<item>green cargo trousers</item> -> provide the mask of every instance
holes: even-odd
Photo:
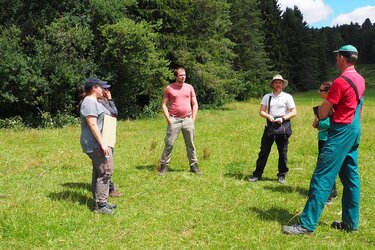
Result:
[[[107,203],[109,194],[109,184],[114,168],[114,164],[112,150],[109,150],[109,157],[107,158],[105,157],[102,148],[96,148],[93,153],[86,153],[92,161],[92,190],[93,198],[97,204],[102,204]]]
[[[358,230],[360,201],[360,179],[358,171],[358,148],[360,141],[361,131],[360,112],[363,102],[363,97],[357,106],[353,120],[351,124],[332,124],[328,134],[328,139],[323,148],[318,160],[317,165],[311,180],[308,199],[300,218],[300,225],[312,232],[315,230],[323,209],[329,196],[336,178],[338,174],[343,185],[342,208],[342,220],[349,230]]]
[[[194,123],[193,119],[189,117],[183,118],[171,117],[171,124],[168,125],[165,138],[165,145],[160,161],[161,164],[167,164],[170,162],[172,149],[177,139],[179,132],[182,131],[183,136],[186,148],[187,156],[189,161],[189,165],[191,166],[196,163],[197,163],[196,150],[194,143]]]

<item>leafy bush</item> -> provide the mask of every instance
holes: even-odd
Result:
[[[154,27],[145,22],[141,22],[137,23],[132,20],[125,18],[114,24],[106,25],[103,29],[103,35],[106,40],[106,48],[103,53],[104,61],[108,62],[107,67],[108,72],[112,72],[112,83],[113,89],[112,93],[116,101],[116,105],[118,108],[120,117],[131,118],[136,118],[146,109],[149,114],[161,108],[156,109],[156,105],[149,105],[156,100],[159,100],[164,87],[167,83],[165,79],[170,78],[171,74],[167,67],[169,62],[164,59],[162,55],[158,50],[158,36],[154,31]]]
[[[59,111],[56,115],[52,116],[50,113],[46,112],[42,112],[40,115],[40,121],[38,122],[39,126],[39,128],[60,128],[65,127],[79,123],[79,118],[76,117],[67,112],[61,112]]]
[[[14,117],[2,119],[0,119],[0,129],[7,129],[20,130],[25,128],[25,125],[23,121],[22,117],[18,116],[14,116]]]

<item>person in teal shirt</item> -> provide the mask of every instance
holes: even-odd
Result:
[[[320,154],[324,145],[327,140],[328,136],[328,128],[329,130],[331,124],[330,117],[324,118],[326,119],[319,120],[317,116],[315,116],[315,119],[313,125],[314,128],[318,129],[318,158]],[[322,99],[326,99],[328,94],[328,92],[331,87],[332,83],[328,81],[322,83],[319,89],[319,94]],[[333,199],[337,197],[337,192],[336,183],[335,181],[329,197],[326,203],[331,205]]]

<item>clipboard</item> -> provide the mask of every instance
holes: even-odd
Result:
[[[102,133],[103,138],[106,144],[110,147],[114,148],[116,141],[116,132],[117,120],[116,118],[105,114],[104,117]]]
[[[313,106],[313,111],[315,116],[318,116],[318,110],[319,106],[315,106],[314,108]]]

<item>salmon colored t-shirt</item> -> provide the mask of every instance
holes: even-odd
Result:
[[[164,98],[168,98],[169,100],[170,105],[169,112],[171,116],[175,116],[180,118],[184,118],[192,115],[192,106],[191,104],[192,98],[196,96],[195,93],[194,88],[189,84],[185,83],[181,84],[173,83],[169,85],[165,88],[164,94]]]

